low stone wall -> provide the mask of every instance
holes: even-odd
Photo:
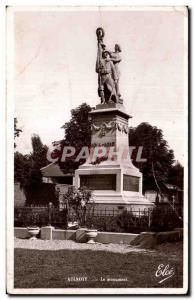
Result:
[[[50,226],[45,226],[47,227],[42,227],[40,233],[40,239],[47,240],[76,240],[76,230],[67,230],[55,229],[54,227]],[[138,236],[138,234],[124,233],[104,232],[98,232],[98,234],[95,240],[96,242],[101,243],[107,244],[110,243],[121,243],[128,244]],[[20,238],[29,238],[30,234],[28,233],[27,228],[14,228],[14,233],[15,237]]]
[[[138,234],[124,233],[104,232],[98,232],[98,234],[95,240],[97,242],[106,244],[111,243],[121,243],[128,244],[138,236]],[[76,230],[65,230],[55,229],[51,227],[44,227],[42,228],[41,229],[41,239],[66,240],[76,240]]]
[[[52,239],[55,240],[74,240],[75,242],[76,238],[76,230],[66,230],[54,229],[52,233]]]
[[[143,248],[148,248],[146,249],[153,248],[157,245],[164,243],[169,242],[169,243],[183,240],[183,229],[181,228],[174,229],[176,230],[165,232],[143,232],[138,235],[131,243],[131,245],[137,246]]]
[[[30,236],[30,235],[27,229],[28,228],[16,227],[14,229],[14,237],[23,239],[31,237]]]
[[[115,244],[129,244],[140,247],[145,248],[152,248],[159,244],[166,242],[171,242],[178,241],[183,239],[183,229],[178,229],[178,228],[173,231],[169,232],[157,232],[159,233],[151,232],[143,232],[139,234],[126,233],[104,232],[99,232],[95,240],[96,242],[106,244],[112,243]],[[82,242],[86,242],[87,240],[85,233],[87,230],[87,228],[82,228],[78,230],[68,230],[56,229],[51,226],[41,227],[40,233],[38,237],[43,240],[70,240]],[[14,236],[23,239],[30,238],[30,234],[28,232],[27,228],[14,227]]]
[[[123,233],[105,232],[98,232],[98,234],[95,240],[97,242],[106,244],[111,243],[115,243],[120,244],[118,243],[130,244],[131,241],[135,239],[138,235],[138,234],[127,233]]]

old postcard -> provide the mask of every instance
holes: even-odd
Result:
[[[7,6],[7,13],[7,200],[7,293],[12,294],[153,294],[187,294],[188,287],[188,115],[188,8],[183,6],[173,7],[141,7],[103,6],[98,7],[28,6]]]

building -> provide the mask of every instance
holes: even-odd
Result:
[[[14,206],[16,207],[21,206],[19,207],[24,206],[25,206],[26,202],[26,196],[23,189],[21,187],[19,182],[15,182],[14,185]]]
[[[166,183],[160,185],[161,193],[157,192],[159,191],[155,189],[146,190],[144,194],[145,194],[145,197],[151,201],[165,204],[169,203],[176,206],[183,206],[183,190],[182,190],[177,186],[170,184]]]
[[[68,173],[61,169],[58,163],[50,163],[50,164],[42,168],[41,169],[42,177],[42,181],[45,183],[62,184],[73,185],[74,181],[74,174],[72,173]]]
[[[68,173],[61,169],[58,163],[52,163],[42,168],[41,169],[42,177],[42,181],[43,183],[52,184],[55,186],[55,190],[58,195],[59,207],[62,208],[63,208],[63,196],[66,192],[67,194],[68,189],[74,185],[74,173]]]

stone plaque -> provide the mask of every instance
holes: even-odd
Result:
[[[123,190],[126,191],[132,191],[139,192],[139,177],[127,175],[123,175]]]
[[[103,174],[105,175],[81,175],[80,178],[80,186],[85,186],[93,190],[116,190],[116,174],[107,174],[109,175]]]

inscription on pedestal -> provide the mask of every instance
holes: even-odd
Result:
[[[81,175],[80,178],[80,187],[85,186],[93,190],[116,190],[116,174],[110,174],[106,175]]]
[[[127,175],[123,175],[123,190],[126,191],[132,191],[139,192],[139,177]]]

